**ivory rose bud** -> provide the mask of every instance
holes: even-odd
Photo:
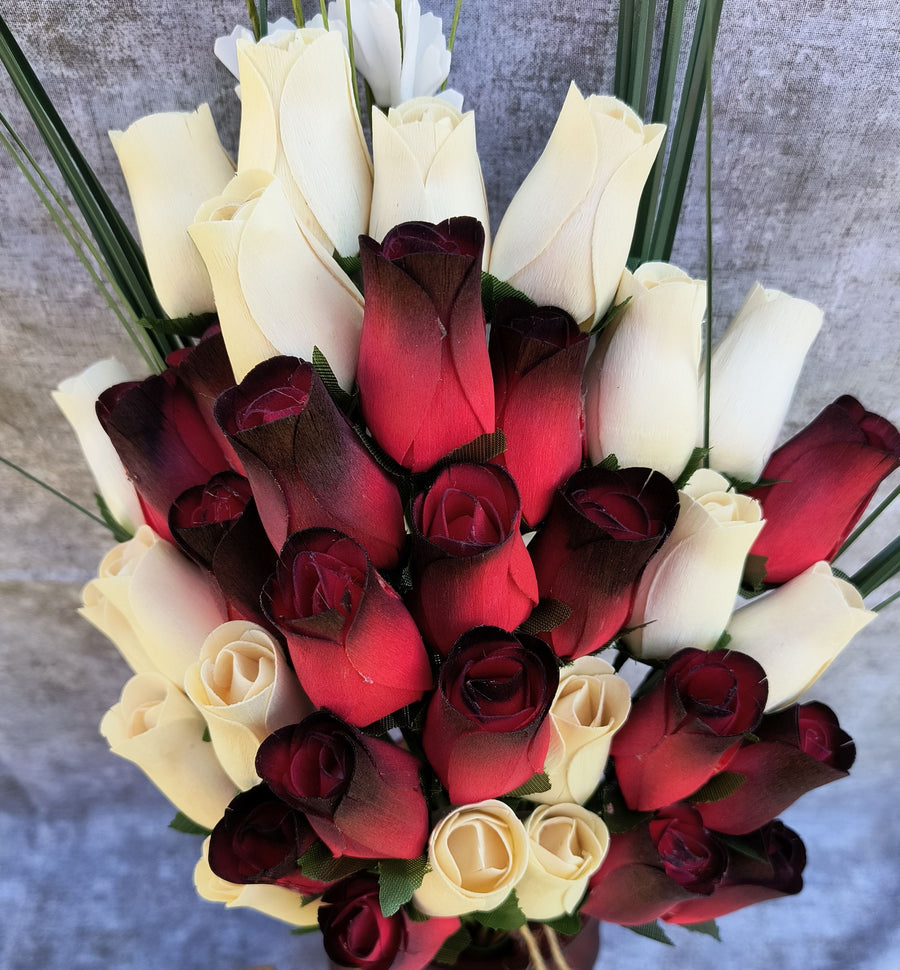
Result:
[[[550,709],[550,744],[544,764],[551,786],[549,791],[526,796],[530,801],[548,804],[586,802],[596,788],[603,775],[614,735],[623,725],[631,707],[630,689],[628,683],[616,674],[612,666],[599,657],[580,657],[560,670],[559,686]]]
[[[428,916],[455,916],[474,911],[490,911],[501,904],[523,876],[528,862],[528,838],[523,824],[505,803],[495,800],[488,800],[463,806],[449,812],[433,829],[429,840],[428,861],[430,868],[412,899],[416,907]]]
[[[765,669],[768,686],[767,712],[778,710],[794,702],[814,684],[854,636],[876,618],[876,613],[866,609],[862,597],[853,585],[835,576],[827,563],[821,561],[785,584],[734,612],[727,628],[730,638],[728,647],[753,657]]]
[[[765,289],[758,283],[751,288],[742,306],[713,350],[710,410],[710,466],[717,470],[752,482],[758,478],[774,446],[788,409],[805,357],[822,324],[822,311],[812,304],[776,290]],[[698,390],[702,398],[704,386],[702,381]]]
[[[632,654],[643,660],[666,659],[683,647],[711,650],[717,643],[731,616],[749,550],[763,527],[759,502],[749,496],[735,493],[725,478],[708,469],[699,469],[679,494],[680,510],[674,529],[644,570],[638,583],[631,613],[626,625],[632,630],[623,637]]]
[[[545,150],[511,202],[496,234],[489,272],[512,285],[540,304],[559,306],[571,314],[580,325],[591,324],[611,306],[628,255],[643,187],[660,147],[665,129],[664,125],[645,125],[627,105],[611,97],[583,97],[573,82]]]
[[[196,823],[210,829],[217,823],[234,794],[234,784],[221,768],[211,744],[203,740],[205,724],[201,715],[183,693],[162,675],[153,672],[134,675],[125,685],[119,702],[108,711],[100,724],[100,732],[107,740],[113,753],[137,765],[173,804]]]
[[[197,208],[208,199],[220,192],[232,177],[234,169],[219,140],[209,107],[204,103],[193,113],[171,112],[151,115],[134,122],[125,132],[113,131],[109,133],[126,181],[153,287],[165,312],[174,317],[204,313],[215,309],[213,293],[205,266],[187,233]]]
[[[552,919],[575,911],[584,895],[591,877],[600,868],[609,847],[609,833],[605,824],[596,814],[578,805],[562,803],[537,808],[524,823],[529,842],[528,868],[515,888],[520,909],[530,920]]]
[[[700,401],[696,392],[701,354],[701,329],[706,307],[705,283],[666,263],[646,263],[632,274],[625,270],[614,301],[616,305],[629,301],[615,321],[602,334],[585,370],[585,431],[589,458],[595,464],[613,453],[621,466],[648,466],[677,481],[694,449],[701,418]]]
[[[250,29],[242,25],[236,25],[230,34],[217,37],[213,46],[214,54],[235,78],[239,78],[239,70],[237,52],[237,44],[239,40],[254,41],[254,35]],[[294,22],[284,17],[280,17],[275,21],[268,21],[266,35],[260,39],[259,43],[270,43],[287,34],[292,34],[298,29]]]
[[[199,661],[188,669],[185,676],[185,692],[206,719],[212,744],[220,763],[240,790],[247,790],[260,782],[255,769],[255,761],[259,744],[278,728],[297,722],[312,709],[279,645],[266,630],[250,622],[239,620],[222,624],[211,633],[202,646]]]

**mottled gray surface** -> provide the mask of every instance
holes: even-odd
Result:
[[[114,649],[75,617],[78,590],[109,543],[104,532],[0,467],[0,618],[0,965],[4,970],[63,967],[228,970],[263,962],[289,969],[324,965],[314,939],[298,939],[260,916],[223,911],[195,897],[189,882],[197,844],[165,829],[171,810],[135,769],[109,756],[95,726],[128,675]],[[900,144],[900,18],[895,0],[767,0],[751,5],[726,1],[715,70],[714,199],[716,318],[720,327],[754,279],[816,301],[826,310],[826,328],[813,349],[789,422],[792,431],[845,390],[899,421],[900,257],[896,243]],[[863,633],[814,693],[835,706],[860,747],[853,780],[810,795],[785,816],[808,844],[807,889],[794,899],[757,907],[722,921],[724,945],[677,930],[677,950],[659,947],[616,927],[607,928],[600,966],[711,970],[724,962],[750,970],[895,970],[900,964],[898,845],[898,608]],[[211,39],[244,18],[244,2],[1,0],[0,8],[114,200],[124,206],[124,191],[105,133],[153,110],[188,109],[207,99],[232,150],[239,115],[229,79],[211,53]],[[87,503],[92,489],[76,448],[48,397],[60,378],[111,352],[132,361],[127,343],[20,176],[5,158],[0,161],[0,451]],[[482,156],[495,221],[544,144],[572,76],[584,91],[611,91],[615,30],[614,3],[465,2],[452,81],[477,111]],[[696,276],[705,273],[702,169],[692,179],[674,258]],[[7,83],[0,78],[0,107],[29,132]],[[449,20],[451,1],[430,4]],[[287,13],[289,3],[270,3],[273,13]]]

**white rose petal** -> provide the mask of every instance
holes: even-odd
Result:
[[[231,34],[218,37],[214,43],[214,54],[235,78],[239,77],[237,50],[237,41],[245,41],[254,42],[254,36],[250,29],[242,25],[236,25]],[[269,21],[267,33],[258,43],[274,43],[286,35],[294,33],[297,28],[293,22],[284,17],[280,17],[276,22]]]

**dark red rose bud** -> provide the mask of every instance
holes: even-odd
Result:
[[[416,625],[397,593],[378,574],[359,543],[330,529],[311,529],[293,535],[284,546],[274,575],[264,588],[262,600],[267,617],[286,638],[293,664],[304,690],[316,706],[327,707],[354,725],[363,726],[418,700],[433,684],[428,657]]]
[[[413,535],[412,568],[414,589],[409,601],[426,641],[444,656],[462,633],[476,626],[488,624],[512,630],[528,616],[538,600],[534,570],[519,530],[521,518],[518,492],[507,471],[494,466],[461,464],[444,468],[430,488],[416,497],[413,504]]]
[[[236,884],[275,884],[309,895],[321,893],[327,884],[304,877],[297,862],[318,840],[304,815],[283,803],[264,785],[259,785],[234,797],[212,833],[208,853],[210,869],[221,878]]]
[[[489,349],[495,389],[497,424],[506,436],[506,450],[493,461],[509,470],[520,492],[523,518],[532,525],[539,523],[547,515],[555,489],[580,467],[583,451],[582,376],[590,339],[563,310],[552,307],[535,307],[524,300],[509,298],[497,304],[492,323]]]
[[[774,480],[775,484],[747,493],[762,502],[765,525],[751,550],[752,554],[766,557],[766,583],[781,584],[798,575],[816,562],[832,560],[868,505],[881,481],[900,465],[900,432],[887,420],[866,410],[856,399],[845,395],[824,409],[810,424],[773,453],[762,473],[762,478]]]
[[[402,909],[390,917],[384,915],[380,904],[378,879],[374,875],[361,873],[335,884],[324,894],[318,913],[319,926],[322,932],[324,949],[332,961],[339,966],[360,968],[364,970],[425,970],[448,937],[460,928],[459,918],[433,918],[420,922],[411,920]]]
[[[629,807],[641,811],[650,811],[684,799],[703,786],[713,775],[729,766],[748,732],[754,731],[762,718],[767,696],[764,669],[753,659],[738,652],[685,649],[674,655],[667,665],[663,681],[635,703],[626,722],[614,738],[611,751],[620,788]]]
[[[713,890],[724,872],[727,858],[723,847],[706,828],[700,815],[695,809],[684,803],[676,803],[658,811],[654,819],[649,822],[649,832],[658,852],[666,875],[684,888],[696,893],[709,895]]]
[[[220,541],[242,514],[248,502],[252,501],[252,493],[248,480],[229,470],[213,476],[206,484],[194,486],[181,494],[170,507],[168,524],[175,541],[193,559],[206,569],[211,569],[213,556]]]
[[[520,786],[543,768],[550,740],[550,723],[546,717],[558,687],[559,673],[555,656],[541,640],[525,635],[515,635],[493,627],[479,627],[461,636],[440,669],[438,688],[429,705],[423,736],[424,752],[454,804],[460,805],[502,795]]]
[[[365,235],[360,239],[362,272],[366,299],[357,376],[363,417],[379,444],[399,463],[415,472],[424,471],[445,455],[479,436],[494,431],[494,400],[481,297],[481,270],[484,230],[475,218],[454,218],[436,225],[409,223],[391,230],[380,245]]]
[[[614,471],[597,466],[575,473],[557,493],[547,521],[530,545],[541,599],[556,600],[570,609],[570,616],[553,630],[537,633],[550,644],[559,658],[571,660],[603,648],[621,630],[631,610],[636,583],[645,564],[670,532],[678,514],[678,494],[673,484],[660,473],[644,468],[631,468]]]
[[[256,366],[239,386],[223,393],[216,402],[215,417],[232,442],[246,469],[263,523],[274,548],[280,549],[288,535],[301,529],[318,526],[338,529],[360,541],[377,568],[390,569],[397,565],[405,540],[402,506],[396,485],[372,457],[329,396],[326,388],[310,364],[291,357],[274,357]]]
[[[794,706],[764,718],[755,732],[758,741],[745,742],[728,765],[727,771],[742,775],[746,780],[732,795],[719,801],[696,804],[707,827],[729,834],[743,834],[760,828],[772,820],[806,792],[846,776],[855,758],[855,747],[851,739],[841,728],[833,711],[820,702]]]
[[[298,724],[278,730],[264,741],[257,752],[256,770],[276,794],[290,806],[305,812],[313,829],[335,856],[347,855],[359,858],[416,858],[423,852],[428,835],[428,809],[419,784],[419,762],[413,755],[391,743],[369,738],[328,711],[317,711]]]

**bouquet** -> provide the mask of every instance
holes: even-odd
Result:
[[[242,115],[236,174],[205,111],[147,117],[112,137],[133,201],[146,261],[145,278],[111,258],[113,285],[141,311],[140,349],[153,375],[136,382],[107,361],[62,384],[56,394],[97,474],[102,516],[120,541],[83,592],[83,616],[113,639],[134,673],[100,727],[112,750],[139,765],[179,809],[173,827],[205,837],[194,878],[200,895],[319,930],[336,965],[411,970],[483,956],[562,967],[589,918],[667,939],[657,920],[717,935],[716,918],[749,904],[799,892],[806,855],[800,837],[776,818],[803,793],[848,774],[855,748],[832,710],[806,694],[852,637],[876,617],[863,601],[897,571],[894,545],[849,577],[832,568],[879,485],[900,464],[900,433],[850,395],[829,403],[809,426],[775,447],[805,355],[823,322],[816,306],[757,284],[717,345],[710,341],[707,286],[662,259],[641,259],[655,236],[636,225],[666,132],[621,100],[569,91],[547,146],[491,236],[473,117],[443,85],[450,62],[437,22],[414,3],[331,4],[320,24],[266,24],[264,4],[248,30],[220,40],[219,55],[238,69]],[[358,68],[370,102],[372,161],[356,103]]]

